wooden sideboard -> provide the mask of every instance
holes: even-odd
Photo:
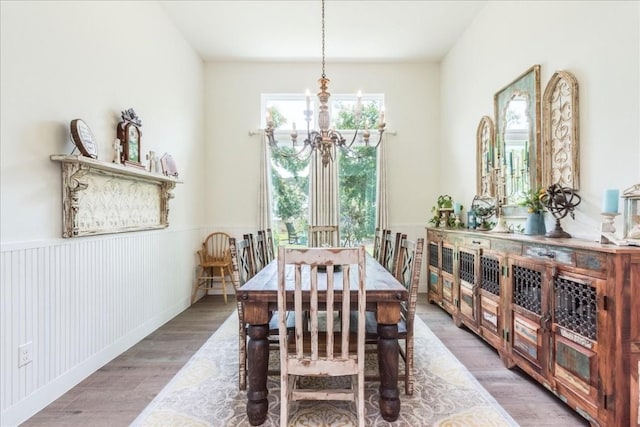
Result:
[[[168,227],[169,201],[174,196],[171,192],[177,183],[182,183],[176,177],[152,173],[144,169],[101,161],[79,155],[52,155],[50,160],[61,163],[62,181],[62,236],[66,238],[164,228]]]
[[[457,326],[465,326],[494,347],[507,367],[517,366],[560,398],[595,426],[640,426],[639,374],[640,370],[640,248],[608,245],[577,239],[563,239],[436,228],[427,228],[427,251],[428,299],[450,313]]]

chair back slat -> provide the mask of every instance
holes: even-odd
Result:
[[[377,260],[379,262],[381,262],[381,253],[382,239],[383,233],[387,231],[385,230],[381,230],[380,228],[376,228],[375,231],[374,235],[373,250],[373,258]]]
[[[269,263],[275,259],[274,247],[274,243],[272,230],[271,228],[267,228],[266,233],[266,245],[267,263]]]

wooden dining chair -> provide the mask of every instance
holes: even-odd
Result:
[[[332,225],[324,226],[318,225],[308,226],[308,237],[309,247],[339,247],[339,241],[338,226]]]
[[[409,299],[401,303],[401,319],[398,325],[398,339],[405,342],[399,346],[400,356],[404,359],[405,370],[404,374],[399,376],[405,383],[405,392],[408,396],[413,394],[414,386],[414,323],[421,268],[424,242],[424,238],[418,238],[415,242],[403,238],[398,247],[398,267],[395,274],[397,280],[401,282],[409,292]],[[366,313],[366,336],[367,344],[377,344],[378,337],[375,313]],[[368,377],[367,380],[380,379],[377,377]]]
[[[198,290],[203,289],[207,292],[215,287],[215,279],[219,278],[221,281],[221,286],[224,297],[225,305],[227,302],[226,282],[225,277],[231,277],[231,259],[228,244],[229,234],[222,232],[215,232],[208,235],[202,244],[201,250],[197,251],[199,261],[196,282],[192,292],[191,303],[193,304],[197,295]]]
[[[237,241],[234,237],[229,237],[229,246],[232,264],[232,280],[234,288],[237,290],[251,278],[253,277],[254,268],[251,264],[251,247],[250,242],[247,238]],[[239,317],[239,390],[246,390],[247,368],[247,325],[244,319],[244,305],[240,300],[236,300],[238,317]]]
[[[358,426],[364,427],[364,378],[366,293],[365,286],[365,250],[362,246],[355,248],[279,248],[278,261],[278,314],[285,313],[289,305],[295,308],[295,333],[289,335],[284,320],[279,323],[281,374],[281,385],[280,426],[284,427],[288,425],[289,402],[296,400],[340,400],[355,401],[357,410]],[[302,376],[351,376],[351,387],[343,389],[303,389],[298,387],[298,379]],[[358,310],[358,325],[356,334],[350,333],[350,316],[341,316],[339,332],[334,332],[334,317],[326,314],[339,310],[349,312],[351,305],[351,291],[343,293],[343,289],[350,289],[350,280],[357,280]],[[325,314],[327,325],[323,333],[318,320],[321,313]],[[303,302],[308,302],[308,325],[303,314]],[[327,304],[318,304],[321,299]]]
[[[402,239],[406,239],[406,234],[398,233],[392,234],[390,230],[386,230],[386,234],[383,236],[382,249],[382,260],[381,264],[392,274],[396,275],[395,274],[397,263],[398,248]]]

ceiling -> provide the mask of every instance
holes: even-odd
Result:
[[[321,0],[312,0],[160,1],[170,19],[200,56],[205,60],[310,61],[321,59]],[[355,0],[327,0],[325,6],[325,52],[327,62],[364,61],[440,61],[482,8],[487,1],[418,1],[391,0],[385,1]]]

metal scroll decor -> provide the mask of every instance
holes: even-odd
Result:
[[[542,183],[544,187],[554,184],[558,184],[562,187],[567,187],[579,191],[579,131],[578,84],[576,78],[570,73],[566,71],[557,71],[551,78],[545,90],[543,97],[543,141],[544,151],[542,165]]]

